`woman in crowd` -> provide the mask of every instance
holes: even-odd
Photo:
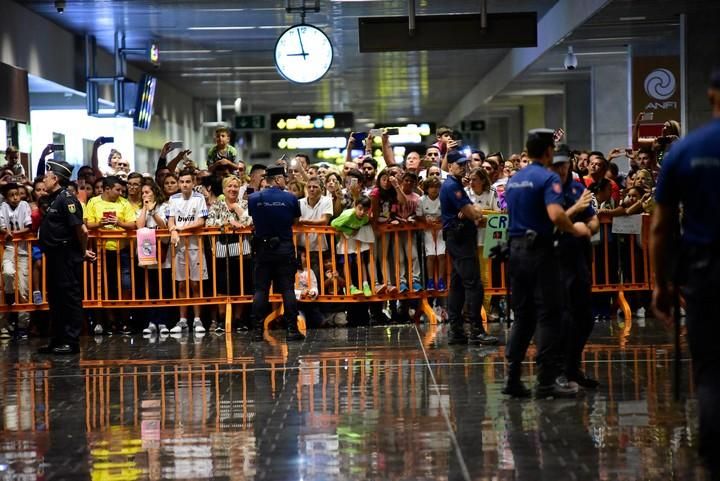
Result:
[[[218,236],[215,245],[217,295],[252,295],[253,291],[251,275],[253,268],[248,234],[222,234]],[[241,229],[251,224],[252,219],[248,216],[247,207],[247,201],[242,200],[239,195],[242,182],[237,176],[231,175],[222,179],[222,186],[223,198],[219,198],[210,206],[206,226],[211,227],[223,227],[227,230]],[[244,304],[238,304],[234,307],[233,318],[239,330],[247,330],[248,326],[240,322],[243,312]],[[211,324],[210,329],[219,332],[224,332],[225,304],[218,304],[220,323]],[[243,293],[241,293],[238,274],[241,270],[240,256],[242,256]]]
[[[399,223],[396,219],[399,208],[398,194],[390,179],[390,169],[384,169],[378,174],[375,187],[370,193],[371,205],[371,222],[376,231],[386,224]],[[379,240],[375,243],[377,266],[378,286],[386,285],[388,293],[397,291],[396,280],[393,243],[394,235],[386,233],[381,236],[376,236]]]
[[[331,198],[333,206],[333,219],[340,215],[344,209],[342,189],[342,178],[337,172],[329,172],[325,178],[325,183],[326,195]]]

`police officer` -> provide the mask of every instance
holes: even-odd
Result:
[[[680,288],[687,305],[687,335],[694,373],[699,410],[699,426],[700,452],[711,471],[711,479],[720,480],[720,363],[720,352],[717,346],[720,335],[720,236],[720,190],[716,184],[720,174],[720,68],[713,73],[708,94],[711,103],[714,120],[676,143],[663,160],[656,190],[656,206],[652,216],[651,248],[655,274],[655,286],[653,294],[653,307],[657,317],[668,324],[672,323],[675,290]],[[678,272],[673,272],[673,265],[678,266]],[[678,214],[682,205],[682,217]]]
[[[537,327],[536,343],[537,349],[536,361],[538,368],[536,393],[538,397],[552,397],[573,396],[577,393],[577,385],[559,382],[558,378],[563,365],[564,336],[562,319],[563,286],[560,276],[559,261],[554,243],[553,232],[555,228],[579,237],[590,237],[590,231],[584,223],[573,224],[563,209],[562,185],[558,175],[546,169],[553,159],[554,149],[553,130],[537,129],[529,132],[526,144],[528,155],[532,161],[527,167],[521,170],[508,181],[505,193],[509,214],[509,236],[510,248],[509,273],[515,319],[507,342],[506,357],[509,362],[508,376],[502,393],[518,397],[529,397],[530,391],[521,383],[522,363]]]
[[[298,330],[297,323],[298,312],[297,301],[294,291],[294,283],[297,267],[292,228],[301,215],[299,204],[296,197],[285,190],[287,178],[284,166],[272,166],[267,169],[265,176],[268,183],[268,188],[250,195],[248,202],[248,208],[255,227],[253,243],[254,247],[255,277],[255,293],[253,301],[251,318],[253,331],[252,341],[263,341],[263,321],[269,310],[269,292],[271,284],[282,295],[285,315],[288,322],[287,341],[304,340],[304,335]]]
[[[467,158],[458,151],[450,151],[447,155],[449,175],[441,187],[440,197],[443,232],[447,251],[451,258],[450,290],[448,300],[448,318],[450,325],[448,344],[467,344],[468,342],[489,345],[497,344],[497,338],[488,334],[484,329],[480,317],[480,308],[483,295],[483,286],[481,281],[476,243],[477,233],[477,225],[482,218],[482,211],[479,206],[473,205],[462,185],[462,179],[466,171]],[[464,305],[471,317],[471,334],[469,339],[463,326],[464,321],[462,313]]]
[[[87,249],[88,231],[83,222],[83,215],[81,203],[66,189],[72,172],[72,167],[65,161],[47,161],[47,171],[44,180],[48,193],[49,208],[42,221],[39,232],[39,244],[45,255],[48,300],[51,319],[51,338],[49,344],[39,349],[40,354],[74,354],[79,352],[79,340],[83,319],[83,275],[82,268],[83,260],[95,261],[95,253]]]
[[[591,305],[591,291],[592,281],[591,274],[592,248],[589,237],[577,237],[567,233],[561,233],[558,239],[559,243],[561,276],[565,287],[565,296],[564,309],[566,334],[564,374],[567,381],[573,382],[586,389],[596,389],[600,383],[589,377],[580,369],[582,353],[594,326]],[[595,211],[591,204],[592,196],[582,183],[575,181],[570,173],[571,154],[567,146],[561,146],[554,154],[551,170],[559,176],[563,187],[563,207],[567,215],[572,221],[585,223],[593,234],[599,230],[599,221]]]

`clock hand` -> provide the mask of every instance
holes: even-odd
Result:
[[[305,52],[302,40],[302,36],[301,35],[300,30],[296,30],[298,36],[301,49],[301,54],[299,54],[303,56],[304,60],[308,54]]]

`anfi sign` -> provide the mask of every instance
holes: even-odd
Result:
[[[678,82],[680,69],[678,57],[634,57],[632,64],[632,93],[633,115],[642,112],[653,112],[653,124],[661,124],[668,120],[678,120],[680,116],[680,95]]]

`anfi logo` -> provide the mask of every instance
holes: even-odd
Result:
[[[676,90],[676,79],[672,72],[664,68],[659,68],[648,74],[644,81],[644,88],[647,95],[652,98],[659,100],[665,100],[673,96]]]

